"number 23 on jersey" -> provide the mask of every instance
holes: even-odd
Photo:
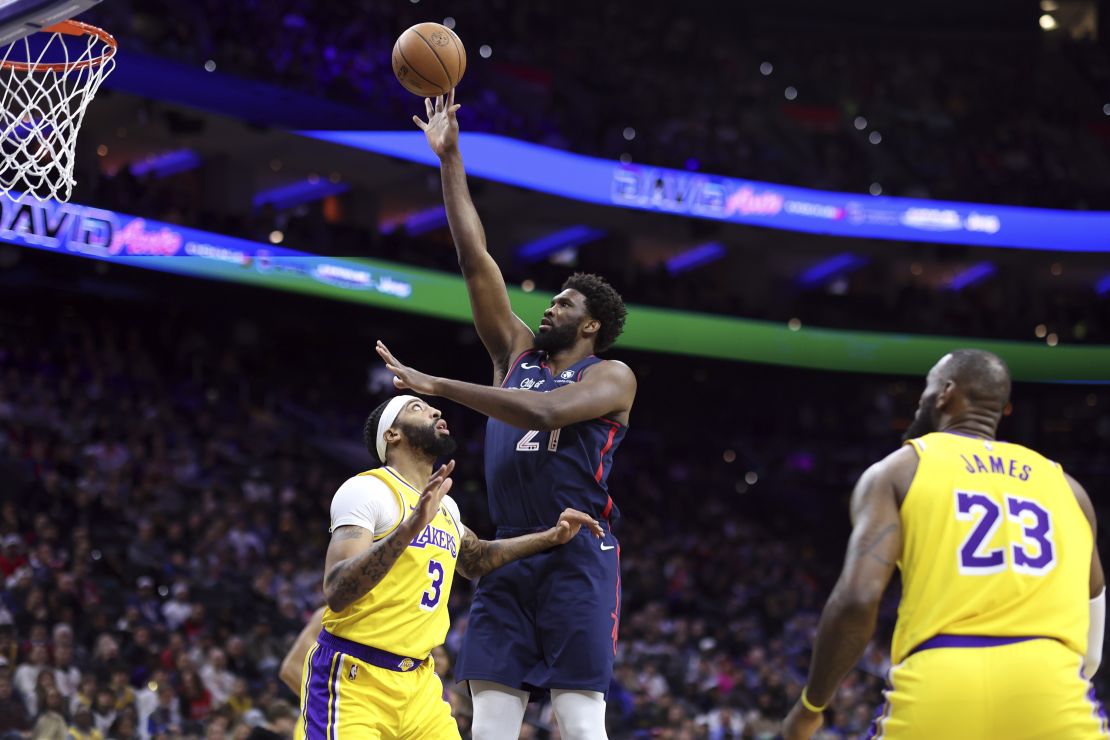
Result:
[[[963,575],[987,575],[1011,569],[1015,572],[1028,575],[1043,576],[1055,567],[1056,559],[1053,523],[1051,513],[1035,501],[1007,494],[1002,507],[990,496],[984,493],[958,490],[955,494],[955,513],[957,520],[974,522],[956,553],[959,571]],[[1009,541],[1002,547],[991,547],[997,532],[1005,523],[1017,524],[1021,531],[1020,541]]]

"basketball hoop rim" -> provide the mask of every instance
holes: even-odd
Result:
[[[104,53],[95,58],[69,63],[33,63],[6,60],[0,63],[0,69],[25,72],[65,72],[101,66],[114,57],[117,50],[117,41],[110,33],[93,25],[73,20],[66,20],[41,29],[38,33],[59,33],[72,36],[90,35],[96,37],[108,47]]]

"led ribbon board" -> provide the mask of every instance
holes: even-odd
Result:
[[[225,280],[470,323],[471,315],[465,282],[457,275],[374,260],[320,256],[76,204],[21,202],[0,196],[0,240],[20,246],[195,277]],[[1033,343],[806,328],[792,332],[783,324],[641,306],[630,306],[627,328],[618,345],[622,348],[820,369],[855,372],[922,375],[942,355],[954,348],[972,346],[995,351],[1009,363],[1016,379],[1031,381],[1110,382],[1110,346],[1049,346]],[[527,321],[538,321],[549,300],[549,296],[509,289],[514,309]]]
[[[491,134],[464,133],[460,145],[470,175],[580,201],[792,231],[860,238],[1077,252],[1110,252],[1110,212],[1085,212],[852,194],[808,189],[650,166],[632,165],[567,152]],[[354,131],[301,131],[301,135],[433,166],[439,165],[422,132]]]

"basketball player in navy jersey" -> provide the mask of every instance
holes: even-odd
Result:
[[[620,614],[619,545],[610,528],[619,515],[606,486],[614,455],[626,431],[636,391],[636,379],[626,364],[597,358],[620,336],[626,313],[622,298],[606,281],[594,275],[577,274],[568,279],[543,315],[535,333],[513,313],[502,274],[486,248],[485,232],[470,196],[458,146],[458,128],[452,96],[426,102],[428,121],[413,117],[440,160],[446,210],[470,298],[476,328],[491,357],[494,370],[492,387],[432,377],[404,366],[379,342],[377,350],[394,375],[397,387],[451,399],[489,416],[485,444],[485,462],[490,511],[500,539],[548,526],[550,513],[573,507],[599,518],[606,535],[599,541],[582,535],[549,552],[512,564],[480,579],[455,675],[469,682],[474,701],[473,736],[478,740],[517,739],[531,689],[549,689],[562,737],[572,740],[605,739],[605,695],[611,679]]]

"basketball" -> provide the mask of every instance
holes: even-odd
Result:
[[[426,22],[412,26],[402,33],[395,43],[392,53],[392,63],[394,74],[405,89],[421,97],[431,97],[447,93],[459,83],[466,69],[466,54],[462,42],[453,31],[438,23]]]

